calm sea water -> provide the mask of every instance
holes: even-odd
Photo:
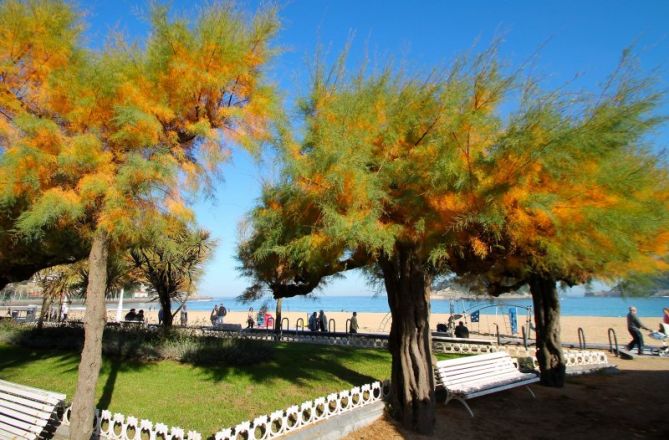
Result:
[[[639,317],[662,317],[662,307],[669,307],[669,298],[606,298],[584,297],[563,297],[561,301],[561,315],[566,316],[587,316],[620,317],[625,316],[630,305],[637,306]],[[345,297],[324,296],[315,298],[296,297],[284,299],[282,310],[296,312],[312,312],[318,310],[352,312],[370,312],[389,313],[389,308],[386,296],[353,296]],[[523,309],[531,306],[531,299],[494,299],[477,301],[432,299],[432,313],[470,313],[478,309],[483,314],[507,313],[509,307],[519,307],[518,314],[524,315]],[[264,303],[272,311],[276,305],[273,300],[256,301],[249,304],[242,303],[233,298],[222,297],[207,301],[188,301],[188,310],[211,310],[215,304],[224,304],[230,311],[245,311],[252,307],[257,311]],[[131,307],[156,310],[158,303],[140,304],[134,303]],[[124,304],[126,310],[131,304]]]

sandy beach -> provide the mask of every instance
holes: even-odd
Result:
[[[576,346],[578,342],[578,329],[582,327],[587,344],[609,344],[608,331],[611,327],[615,331],[619,345],[627,344],[631,338],[626,329],[626,321],[624,317],[565,316],[561,318],[561,331],[562,341]],[[499,325],[500,334],[511,335],[507,315],[480,315],[480,323],[471,323],[468,316],[464,318],[471,332],[493,336],[495,332],[495,324]],[[383,313],[358,313],[358,320],[360,327],[360,332],[387,333],[390,329],[390,315]],[[188,326],[210,325],[209,312],[203,311],[188,311]],[[326,312],[326,318],[334,320],[336,331],[343,332],[346,328],[346,322],[351,316],[349,312]],[[246,328],[247,312],[230,311],[225,318],[225,323],[239,324]],[[306,324],[308,318],[307,314],[302,312],[284,312],[283,317],[288,319],[289,328],[293,331],[299,318],[303,319]],[[431,319],[431,329],[436,330],[437,324],[448,322],[448,314],[432,314]],[[642,318],[643,324],[654,330],[658,327],[659,318]],[[158,323],[157,310],[145,311],[149,323]],[[648,332],[644,331],[644,341],[646,345],[660,347],[661,343],[647,336]],[[82,319],[83,311],[72,311],[69,319]],[[518,319],[519,330],[526,322],[526,316],[520,315]],[[114,321],[116,317],[116,312],[109,311],[108,316],[109,321]],[[178,314],[175,318],[175,324],[180,323]],[[534,332],[530,332],[530,337],[534,338]]]

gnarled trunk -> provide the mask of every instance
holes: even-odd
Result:
[[[548,386],[557,387],[564,386],[566,366],[561,347],[560,332],[560,306],[555,279],[534,275],[529,279],[530,290],[533,298],[536,332],[536,353],[541,373],[541,383]]]
[[[85,340],[78,371],[78,377],[76,390],[72,403],[70,438],[74,440],[90,440],[93,429],[96,386],[102,359],[102,339],[106,318],[105,296],[107,280],[107,267],[109,239],[107,233],[102,231],[97,231],[94,237],[89,257],[89,277],[86,295],[86,307],[84,321]]]
[[[385,282],[392,319],[389,343],[392,361],[390,407],[391,415],[402,423],[405,428],[428,435],[433,432],[435,420],[435,405],[434,382],[431,349],[431,334],[429,326],[430,305],[426,282],[428,278],[416,254],[416,248],[412,245],[397,244],[394,256],[383,255],[380,260]]]

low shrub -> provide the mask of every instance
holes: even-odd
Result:
[[[132,361],[152,361],[166,359],[195,364],[241,366],[258,364],[272,359],[274,355],[274,344],[267,342],[199,336],[192,331],[176,329],[166,331],[141,328],[108,327],[104,330],[102,351],[107,357]],[[1,323],[0,328],[0,342],[35,349],[51,349],[69,351],[81,351],[84,339],[83,328],[70,326],[39,328],[11,323]]]

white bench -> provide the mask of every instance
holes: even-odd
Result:
[[[444,388],[447,393],[445,401],[446,405],[451,399],[459,400],[473,417],[473,412],[465,400],[484,395],[520,386],[525,386],[540,381],[539,377],[533,373],[523,373],[518,370],[508,353],[501,351],[493,353],[464,357],[451,360],[439,361],[435,369],[435,379],[437,388]],[[528,387],[530,394],[534,397],[532,390]]]
[[[39,389],[0,380],[0,440],[50,438],[55,431],[59,422],[59,411],[62,411],[65,398],[64,394],[50,392]]]

